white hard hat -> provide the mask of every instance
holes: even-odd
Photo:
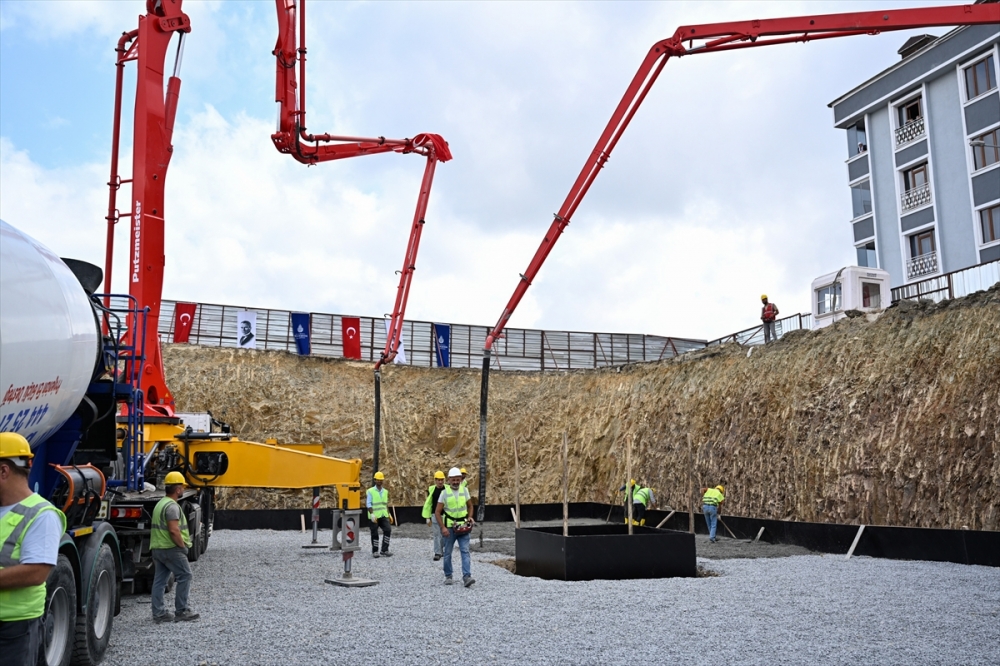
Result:
[[[454,467],[449,470],[448,476],[451,477],[457,477],[461,476],[461,472],[459,468],[458,467]]]

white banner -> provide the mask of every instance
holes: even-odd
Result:
[[[237,335],[238,347],[249,349],[256,349],[256,319],[257,313],[253,311],[238,311],[236,316],[237,320]]]
[[[393,362],[396,364],[406,364],[406,359],[403,341],[401,331],[397,353]],[[391,319],[384,319],[387,338],[388,337],[391,325]]]

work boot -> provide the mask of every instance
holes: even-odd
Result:
[[[438,561],[442,559],[442,555],[439,554],[435,554],[433,558],[433,561]]]
[[[392,553],[387,551],[383,551],[382,553],[381,551],[381,556],[386,557],[390,557],[394,554]]]
[[[185,610],[183,611],[178,611],[175,615],[175,621],[192,621],[196,620],[200,618],[200,614],[189,610]]]
[[[173,622],[175,618],[174,614],[168,612],[161,615],[154,615],[152,620],[156,623],[160,623]]]
[[[445,585],[453,585],[454,583],[454,579],[450,576],[446,576],[444,582]]]
[[[470,576],[464,576],[463,579],[463,584],[466,588],[470,587],[475,583],[475,579]]]
[[[374,557],[372,558],[379,558],[380,556],[380,554],[376,551],[377,552],[373,552],[372,556]]]

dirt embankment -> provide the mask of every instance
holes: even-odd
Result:
[[[660,505],[685,506],[689,485],[727,485],[728,513],[794,520],[1000,530],[1000,289],[941,304],[907,304],[889,309],[874,322],[850,318],[822,331],[794,333],[767,347],[750,349],[731,344],[661,362],[594,371],[491,374],[488,502],[513,502],[513,441],[517,439],[521,454],[522,502],[560,501],[562,432],[570,439],[570,501],[609,501],[625,477],[626,448],[631,440],[634,475],[655,488]],[[168,379],[182,411],[211,410],[247,439],[323,443],[328,454],[371,462],[373,386],[371,365],[279,353],[167,345],[164,351]],[[383,370],[383,467],[396,505],[421,504],[432,471],[459,464],[473,471],[470,487],[477,488],[479,371],[391,366]],[[308,493],[293,491],[227,490],[220,497],[222,507],[306,507]]]

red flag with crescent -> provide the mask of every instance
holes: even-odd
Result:
[[[356,359],[361,360],[360,318],[356,317],[341,317],[342,327],[343,355],[346,358]]]
[[[176,303],[174,313],[174,343],[188,343],[197,304],[193,303]]]

